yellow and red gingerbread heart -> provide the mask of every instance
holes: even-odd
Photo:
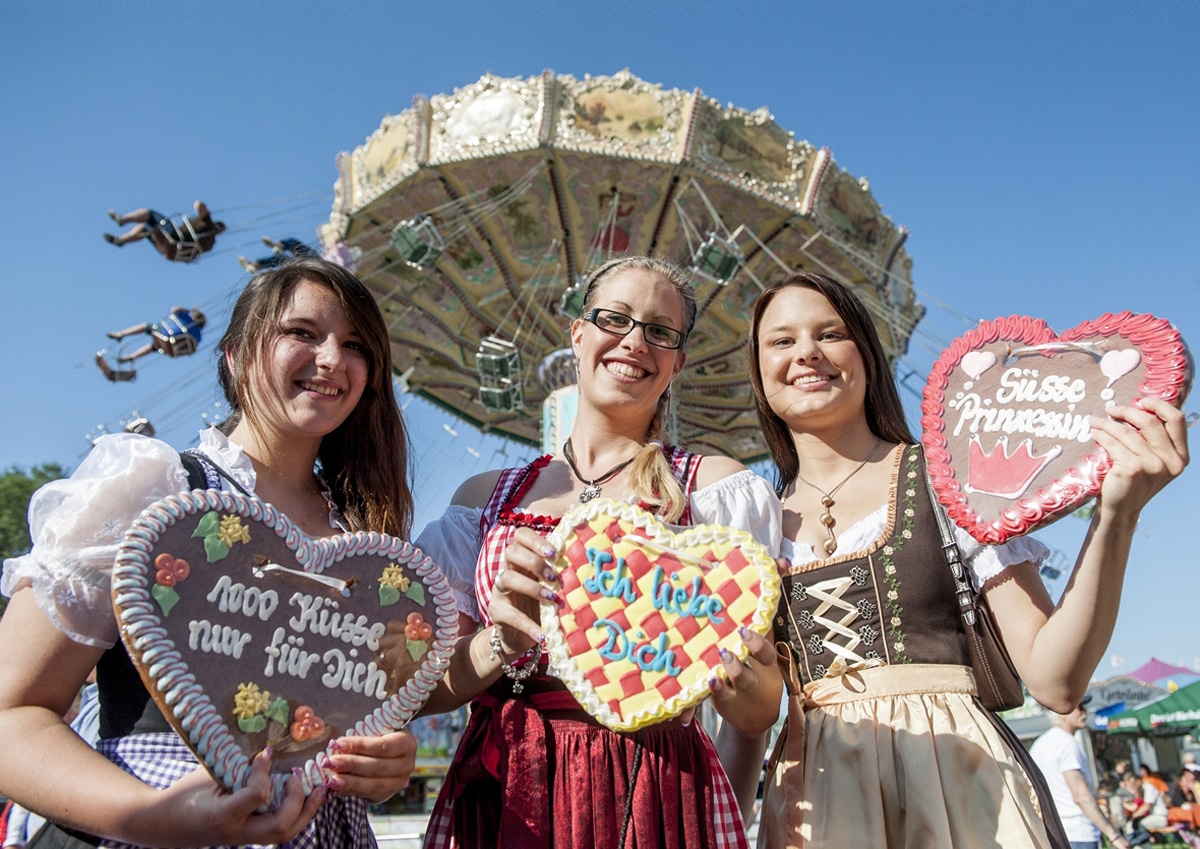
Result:
[[[541,617],[549,649],[551,668],[588,712],[607,727],[622,731],[633,730],[678,715],[703,700],[709,694],[709,681],[721,666],[721,648],[742,660],[748,653],[738,629],[742,627],[766,636],[779,599],[780,581],[775,563],[768,550],[744,531],[712,525],[700,525],[674,532],[650,514],[628,503],[598,498],[570,509],[549,538],[559,554],[554,564],[562,583],[563,609],[543,604]]]

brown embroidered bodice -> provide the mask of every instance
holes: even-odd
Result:
[[[848,665],[870,661],[888,663],[933,663],[970,665],[951,574],[941,548],[941,541],[924,480],[924,459],[919,446],[906,446],[897,456],[887,522],[883,533],[863,550],[792,567],[784,574],[781,606],[775,622],[777,640],[786,640],[793,648],[803,682],[842,673]]]

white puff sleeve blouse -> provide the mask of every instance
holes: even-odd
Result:
[[[781,510],[776,494],[767,482],[749,470],[743,470],[692,492],[690,499],[693,523],[698,524],[714,524],[746,530],[774,556],[778,554],[782,537]],[[415,544],[438,564],[449,581],[460,612],[478,622],[481,618],[474,588],[475,571],[482,543],[479,526],[483,508],[451,505],[440,518],[431,522],[418,536]]]

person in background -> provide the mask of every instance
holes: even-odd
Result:
[[[213,220],[210,210],[200,199],[194,202],[194,215],[182,219],[179,225],[169,217],[146,207],[121,215],[112,210],[108,212],[109,217],[120,226],[133,223],[134,227],[121,235],[103,234],[105,241],[118,247],[148,238],[161,255],[171,261],[190,262],[198,258],[200,254],[212,250],[217,236],[226,230],[224,222]]]
[[[1083,747],[1076,734],[1087,727],[1087,698],[1067,715],[1046,711],[1052,727],[1036,739],[1029,752],[1045,778],[1072,849],[1099,849],[1102,833],[1116,849],[1128,849],[1128,840],[1100,809],[1091,788],[1087,760]]]

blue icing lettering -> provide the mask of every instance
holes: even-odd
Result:
[[[715,596],[710,596],[700,592],[701,580],[699,576],[693,579],[690,589],[683,587],[676,587],[665,579],[664,572],[661,566],[656,566],[652,574],[651,589],[654,609],[681,616],[706,617],[716,624],[724,623],[724,616],[717,615],[724,609],[723,601]],[[671,573],[670,578],[677,579],[677,573]]]
[[[682,670],[675,662],[675,652],[667,646],[667,633],[660,634],[656,642],[638,642],[630,638],[617,623],[607,619],[596,619],[593,628],[606,628],[608,632],[605,644],[598,650],[601,656],[608,660],[618,661],[628,659],[644,672],[663,672],[676,678]],[[644,640],[644,634],[639,631],[637,637]]]
[[[614,559],[613,553],[606,551],[602,551],[589,547],[586,551],[589,563],[594,567],[594,574],[583,582],[584,589],[609,598],[621,597],[626,603],[633,603],[638,596],[626,571],[626,564],[624,558],[616,558],[615,569],[608,568]]]

